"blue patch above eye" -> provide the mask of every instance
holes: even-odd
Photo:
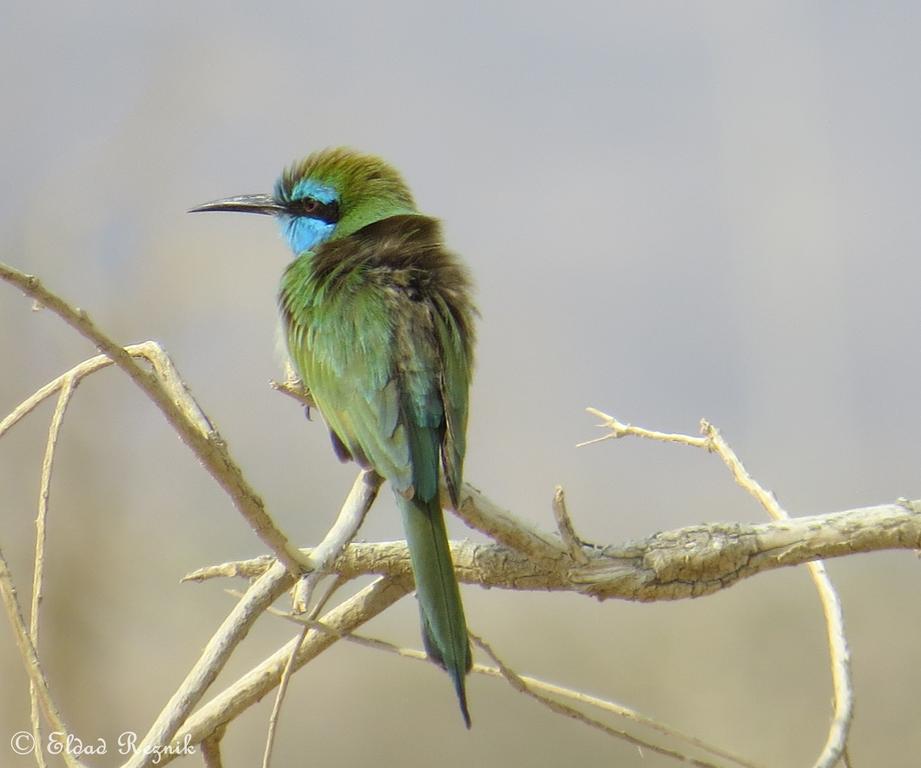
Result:
[[[285,238],[295,255],[314,249],[328,239],[333,234],[336,224],[305,216],[297,216],[281,215],[278,219],[283,237]]]
[[[313,179],[307,178],[299,181],[292,187],[290,195],[290,200],[298,200],[307,197],[311,197],[323,203],[327,204],[338,200],[339,196],[335,189],[329,185],[323,184]]]

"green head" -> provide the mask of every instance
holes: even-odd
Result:
[[[218,200],[196,207],[192,211],[231,211],[266,214],[275,216],[289,245],[296,255],[314,249],[325,241],[346,236],[369,224],[390,216],[415,212],[415,205],[409,189],[397,171],[378,157],[363,154],[347,148],[335,148],[317,151],[286,169],[276,184],[273,195],[246,195]]]

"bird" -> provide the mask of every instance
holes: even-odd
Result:
[[[394,491],[408,545],[420,612],[423,644],[430,659],[446,670],[452,680],[466,728],[471,728],[465,679],[473,664],[466,620],[449,546],[439,488],[442,479],[452,506],[457,509],[462,483],[477,310],[472,299],[472,281],[467,267],[444,244],[439,220],[419,212],[407,184],[397,170],[381,158],[345,147],[319,150],[285,168],[271,194],[244,195],[216,200],[193,208],[191,212],[232,211],[274,216],[294,256],[282,274],[278,302],[289,358],[328,427],[335,454],[343,461],[353,460],[387,480]]]

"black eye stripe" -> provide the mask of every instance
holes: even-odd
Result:
[[[340,216],[338,200],[325,203],[313,197],[308,197],[310,196],[290,201],[287,207],[292,215],[301,216],[308,216],[322,221],[326,223],[335,223],[339,221]]]

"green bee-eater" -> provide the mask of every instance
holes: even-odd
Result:
[[[414,572],[425,649],[452,677],[466,724],[470,726],[464,679],[472,664],[466,622],[451,558],[438,492],[442,472],[451,502],[456,507],[462,480],[475,314],[467,271],[443,245],[439,222],[418,212],[409,189],[397,171],[379,158],[341,148],[316,152],[285,170],[272,195],[249,195],[218,200],[193,209],[197,211],[236,211],[274,215],[295,256],[282,277],[279,302],[290,358],[329,427],[336,455],[376,471],[391,483],[400,508]]]

